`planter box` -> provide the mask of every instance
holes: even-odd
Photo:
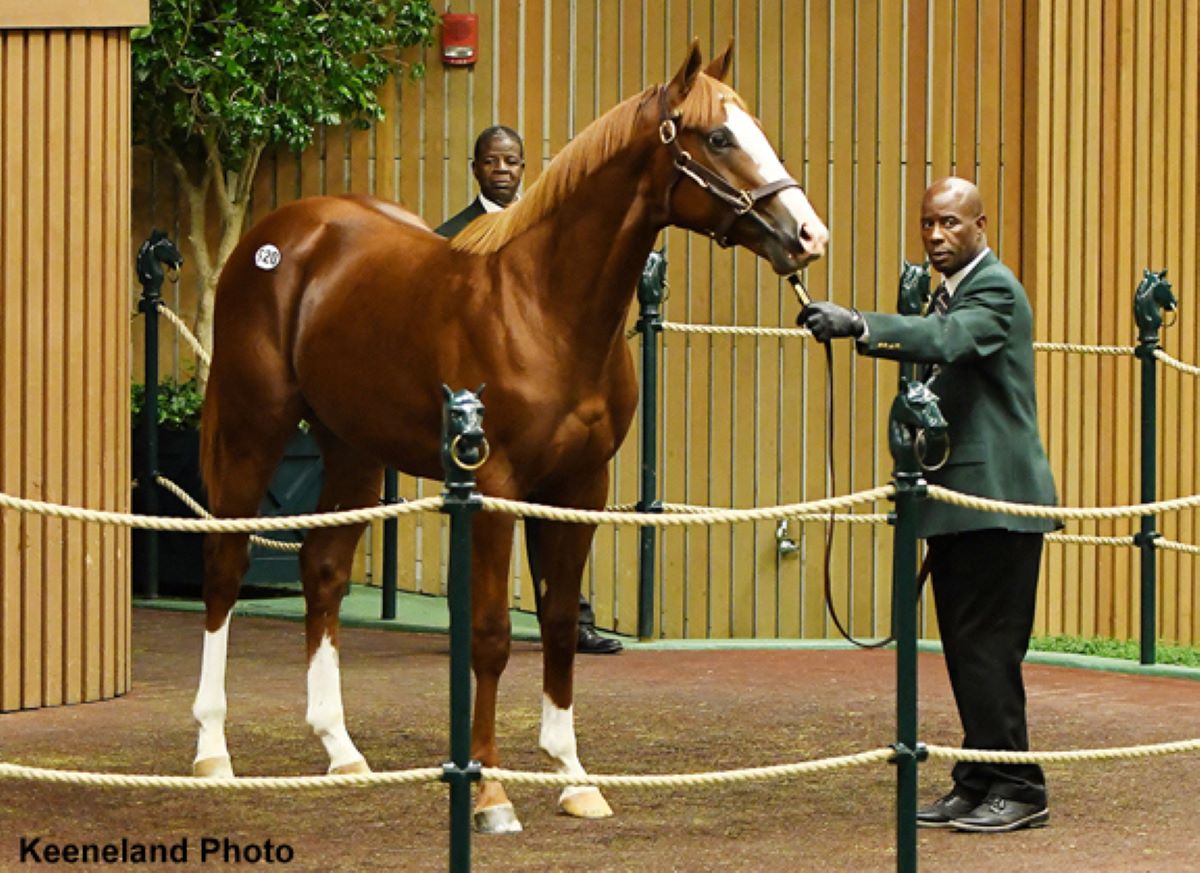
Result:
[[[315,441],[307,432],[297,431],[290,440],[260,508],[260,516],[292,515],[314,511],[321,488],[323,468]],[[201,597],[203,578],[203,534],[160,531],[158,586],[159,595],[177,597]],[[199,432],[164,429],[159,427],[159,473],[176,483],[201,504],[207,505],[199,468]],[[245,583],[291,583],[299,590],[299,563],[297,554],[252,546],[250,566],[243,580],[242,596],[254,596]],[[148,532],[134,529],[132,536],[133,568],[133,588],[135,592],[146,591],[139,558]],[[169,492],[159,489],[159,515],[194,518],[194,512]],[[277,531],[264,535],[284,542],[301,543],[304,531]],[[145,512],[145,498],[140,487],[133,491],[133,512]],[[133,438],[135,452],[139,445],[140,428],[135,428]]]

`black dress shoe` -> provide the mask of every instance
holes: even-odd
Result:
[[[965,797],[952,791],[933,803],[918,810],[917,815],[917,821],[918,827],[932,828],[948,828],[953,826],[956,818],[971,814],[979,805],[978,800]]]
[[[587,654],[614,654],[623,651],[623,644],[618,640],[600,635],[594,626],[589,624],[581,624],[578,631],[577,652]]]
[[[1036,828],[1045,826],[1049,819],[1049,812],[1046,803],[1028,803],[997,796],[990,796],[970,813],[953,819],[952,825],[957,830],[971,832],[1008,832],[1026,828]]]

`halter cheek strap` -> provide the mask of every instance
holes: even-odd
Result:
[[[745,215],[756,221],[764,230],[770,232],[771,226],[756,209],[759,202],[783,190],[794,187],[803,190],[790,175],[750,190],[738,188],[721,176],[695,160],[678,142],[678,127],[676,117],[672,116],[667,101],[667,87],[659,88],[660,115],[659,136],[662,143],[670,149],[676,171],[667,187],[665,201],[668,213],[673,192],[682,177],[686,176],[700,187],[730,207],[716,228],[708,233],[722,247],[730,246],[729,233],[735,223]]]

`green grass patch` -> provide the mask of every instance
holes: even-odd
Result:
[[[1030,644],[1030,650],[1096,656],[1138,662],[1140,657],[1140,643],[1135,640],[1119,640],[1107,638],[1087,638],[1061,635],[1045,637],[1034,637]],[[1192,667],[1200,667],[1200,648],[1159,643],[1156,652],[1156,660],[1158,664]]]

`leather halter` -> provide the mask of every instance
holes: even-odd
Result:
[[[665,200],[668,212],[672,193],[682,177],[686,176],[700,187],[730,207],[716,229],[707,232],[722,248],[730,245],[729,232],[740,218],[747,216],[758,222],[765,231],[773,233],[773,228],[756,209],[759,202],[783,190],[794,187],[803,190],[793,178],[786,176],[750,190],[738,188],[718,174],[696,161],[678,142],[678,114],[672,114],[667,101],[667,85],[659,88],[660,119],[658,132],[661,142],[669,148],[672,154],[675,172],[667,188]]]

